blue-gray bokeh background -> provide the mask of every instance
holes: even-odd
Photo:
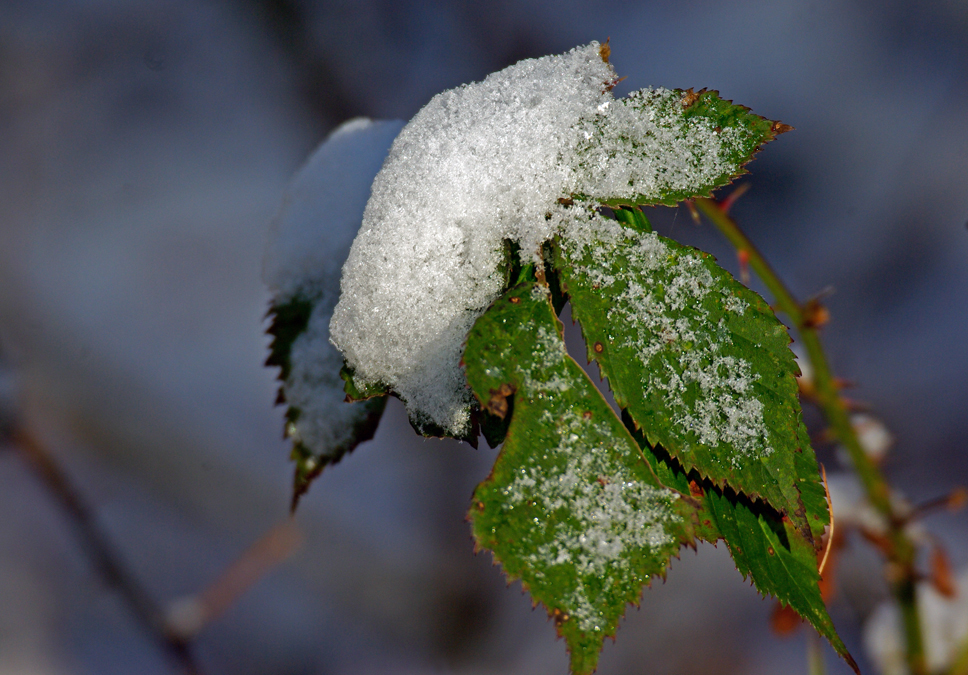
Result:
[[[801,298],[834,287],[824,338],[839,374],[858,383],[851,397],[868,402],[888,423],[899,441],[887,464],[894,482],[913,499],[933,497],[968,479],[968,348],[968,5],[962,1],[778,0],[724,4],[704,1],[579,3],[575,0],[459,3],[420,1],[181,0],[0,2],[0,344],[20,416],[63,463],[136,573],[163,603],[199,591],[286,513],[290,477],[272,373],[264,368],[266,294],[258,275],[268,224],[290,176],[332,126],[355,115],[409,119],[432,95],[518,61],[611,37],[613,64],[627,79],[615,93],[646,86],[705,87],[797,128],[765,149],[750,167],[752,187],[733,212]],[[564,673],[567,659],[550,622],[482,556],[474,557],[463,514],[473,487],[486,476],[494,451],[414,438],[398,405],[391,405],[376,440],[360,448],[315,484],[297,517],[304,546],[198,637],[196,654],[207,673],[322,673],[338,675],[444,673]],[[63,515],[18,454],[0,452],[0,673],[166,673],[172,666],[143,634],[115,593],[100,582]],[[772,602],[762,601],[735,572],[723,547],[705,546],[673,563],[668,582],[651,589],[605,648],[600,673],[804,673],[804,633],[782,641],[768,630]],[[876,560],[860,552],[844,561],[844,588],[831,609],[852,651],[862,659],[860,623],[882,593]],[[734,256],[709,227],[696,228],[686,213],[667,210],[654,216],[659,230],[712,251],[734,271]],[[968,563],[965,517],[940,515],[927,524],[947,542],[957,568]],[[828,651],[830,673],[848,672]],[[831,468],[834,452],[819,448]]]

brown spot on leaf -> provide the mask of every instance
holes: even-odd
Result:
[[[588,420],[592,419],[593,415],[594,414],[590,411],[585,411],[583,414],[583,419]]]
[[[768,549],[768,554],[772,556],[775,555],[775,551],[772,546],[769,546]]]
[[[795,129],[790,125],[785,124],[778,121],[774,121],[772,127],[772,131],[777,135],[788,132]]]
[[[503,420],[508,412],[508,406],[507,397],[513,394],[516,389],[511,385],[505,382],[497,389],[490,389],[490,397],[486,406],[487,411],[491,414]]]
[[[596,342],[593,347],[594,351],[597,353],[603,353],[604,349],[604,345],[600,342]]]
[[[704,492],[697,482],[694,480],[690,480],[689,485],[690,495],[697,498],[703,496]]]
[[[520,298],[516,297],[512,297],[508,300],[513,304],[519,304],[520,302]]]

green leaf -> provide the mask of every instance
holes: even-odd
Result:
[[[570,648],[572,673],[591,673],[595,668],[604,637],[613,635],[627,604],[638,600],[642,585],[656,575],[664,576],[667,563],[683,544],[692,542],[692,506],[675,492],[662,488],[632,437],[581,368],[566,354],[561,325],[554,313],[547,285],[526,282],[512,288],[476,322],[469,336],[464,356],[468,380],[483,409],[496,418],[511,418],[504,444],[489,478],[476,489],[470,514],[477,546],[491,550],[511,579],[520,579],[535,601],[543,602]]]
[[[586,120],[583,126],[584,138],[576,153],[585,160],[579,168],[584,194],[576,195],[578,199],[590,199],[606,205],[674,205],[686,199],[710,195],[713,190],[726,184],[745,172],[744,166],[763,145],[791,127],[755,115],[747,108],[723,99],[714,91],[649,89],[634,92],[611,103],[612,108]]]
[[[344,390],[348,401],[362,401],[378,397],[386,396],[390,393],[389,389],[384,385],[380,384],[365,384],[359,383],[354,379],[354,370],[344,364],[340,372],[340,376],[345,383]]]
[[[815,499],[820,480],[816,462],[802,426],[795,374],[797,370],[786,330],[762,298],[736,281],[708,255],[652,233],[630,228],[593,212],[576,210],[576,220],[559,239],[555,260],[563,290],[570,296],[573,316],[581,323],[590,359],[597,361],[619,404],[642,429],[651,445],[660,444],[686,468],[722,487],[726,485],[750,497],[764,500],[791,521],[817,547],[827,511]],[[817,519],[810,518],[800,495],[805,488],[809,493]]]
[[[331,305],[316,297],[297,295],[283,301],[274,300],[270,307],[270,354],[264,364],[280,368],[279,378],[282,382],[276,399],[277,404],[288,404],[285,415],[284,437],[292,440],[291,458],[295,465],[292,506],[294,511],[301,497],[326,466],[335,463],[361,443],[373,438],[387,400],[379,391],[363,391],[353,388],[351,372],[344,375],[340,370],[342,359],[328,341],[328,319],[332,311]],[[341,376],[346,380],[346,387],[358,395],[343,400]]]
[[[712,543],[722,539],[726,542],[738,570],[745,578],[749,578],[761,594],[772,596],[793,609],[827,639],[839,655],[857,672],[856,664],[837,634],[822,598],[818,584],[817,555],[813,542],[779,513],[760,502],[755,502],[733,490],[717,487],[694,471],[689,473],[661,447],[650,448],[640,430],[632,433],[663,485],[688,495],[694,507],[695,534],[700,539]],[[821,493],[822,505],[816,507],[817,522],[828,523],[825,496]],[[634,429],[634,424],[626,411],[622,414],[627,427]]]

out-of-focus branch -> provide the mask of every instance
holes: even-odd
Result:
[[[844,447],[865,491],[868,500],[885,518],[889,525],[889,531],[883,551],[888,560],[888,580],[902,613],[906,642],[907,662],[912,675],[926,675],[926,669],[920,619],[915,598],[917,548],[905,532],[906,517],[895,512],[891,499],[891,490],[878,466],[865,452],[851,423],[848,408],[840,393],[819,338],[817,327],[821,324],[822,306],[815,302],[802,303],[798,301],[722,205],[711,199],[695,199],[695,205],[732,244],[774,297],[777,309],[787,315],[799,335],[813,369],[813,382],[817,401],[823,411],[833,437]]]
[[[167,614],[168,633],[176,635],[187,641],[222,614],[267,573],[285,560],[300,546],[303,539],[293,520],[288,519],[273,528],[253,544],[210,585],[200,593],[180,598],[170,605]]]
[[[188,640],[168,630],[164,612],[144,587],[129,570],[109,539],[100,529],[92,512],[53,457],[38,439],[19,426],[14,428],[11,437],[12,444],[26,459],[65,513],[100,577],[120,594],[143,629],[184,675],[200,675],[200,671],[192,654]]]

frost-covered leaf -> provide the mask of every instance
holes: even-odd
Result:
[[[742,168],[761,146],[789,127],[755,115],[747,108],[722,99],[713,91],[645,89],[609,103],[603,111],[582,121],[584,140],[576,152],[583,158],[581,196],[605,204],[672,205],[689,198],[710,195],[712,190],[726,184],[746,171]]]
[[[640,431],[632,432],[660,482],[667,487],[690,496],[689,502],[694,506],[693,518],[696,537],[714,544],[719,539],[725,540],[739,572],[751,580],[759,592],[776,598],[793,609],[823,635],[852,668],[858,668],[837,634],[820,593],[817,566],[818,553],[809,539],[778,512],[761,502],[755,502],[731,489],[722,489],[705,480],[696,471],[688,472],[661,447],[651,448]],[[821,486],[820,503],[810,517],[821,529],[829,522],[824,494]],[[626,410],[622,415],[627,427],[635,428]]]
[[[632,228],[591,211],[575,208],[575,220],[561,235],[555,258],[562,286],[571,298],[573,316],[580,322],[588,347],[589,359],[597,361],[619,404],[643,430],[650,443],[664,446],[688,471],[693,469],[719,486],[727,485],[749,497],[762,499],[794,522],[808,540],[815,540],[800,489],[809,483],[812,496],[820,484],[814,456],[802,427],[795,374],[797,370],[786,330],[761,297],[737,282],[708,255],[646,231]]]
[[[664,576],[669,558],[692,539],[692,506],[677,493],[661,487],[630,434],[583,371],[566,353],[560,325],[553,311],[547,286],[524,282],[508,291],[475,324],[468,338],[465,356],[468,380],[483,408],[496,417],[511,418],[504,445],[489,478],[476,489],[470,514],[477,545],[492,551],[511,579],[520,579],[535,601],[542,602],[567,641],[573,674],[594,671],[604,637],[613,635],[627,604],[638,600],[643,585],[656,575]]]
[[[277,403],[287,403],[284,434],[293,441],[291,456],[295,463],[293,507],[319,472],[361,443],[372,438],[385,405],[385,397],[357,403],[344,403],[343,358],[329,342],[329,323],[339,291],[340,270],[359,227],[372,179],[381,165],[390,144],[402,125],[396,122],[351,121],[341,126],[321,145],[289,186],[282,207],[274,222],[264,264],[264,278],[273,295],[270,310],[271,323],[268,332],[273,337],[266,365],[279,367],[281,384]]]

